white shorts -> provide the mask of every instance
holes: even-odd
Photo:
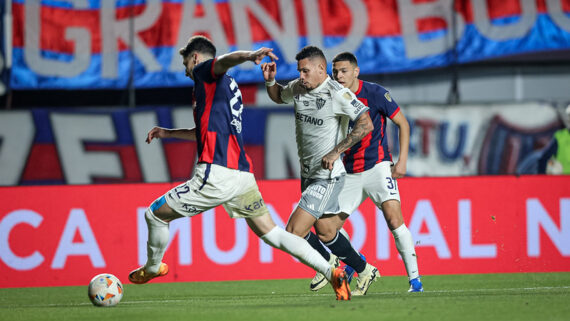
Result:
[[[163,196],[169,206],[176,212],[184,216],[190,217],[198,214],[222,204],[231,218],[246,218],[260,216],[269,213],[260,193],[253,174],[251,173],[228,168],[213,164],[200,163],[196,165],[194,176],[188,181],[170,190]],[[162,197],[155,201],[159,202]]]
[[[380,208],[382,203],[389,200],[395,200],[400,201],[400,197],[396,179],[392,178],[391,173],[391,161],[384,161],[376,164],[373,168],[359,173],[347,174],[343,190],[339,196],[339,204],[341,212],[345,213],[349,215],[356,210],[365,199],[369,197],[374,202],[376,206]]]

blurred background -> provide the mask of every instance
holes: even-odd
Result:
[[[2,70],[0,125],[0,185],[77,184],[120,182],[167,182],[189,178],[195,156],[194,143],[166,140],[150,146],[143,144],[144,135],[154,125],[169,127],[192,127],[192,81],[185,77],[181,59],[177,52],[192,34],[204,34],[212,38],[221,54],[231,50],[273,47],[278,55],[278,79],[282,84],[297,77],[295,53],[306,44],[313,44],[323,48],[329,60],[340,51],[352,51],[359,60],[362,79],[378,83],[389,89],[413,126],[408,171],[409,176],[454,176],[508,174],[561,173],[561,166],[544,166],[551,157],[542,153],[557,130],[564,128],[564,110],[570,102],[570,0],[442,0],[436,1],[382,0],[270,0],[266,1],[224,0],[14,0],[1,4],[3,41],[0,63]],[[244,109],[244,136],[247,150],[254,162],[256,178],[261,179],[297,178],[299,174],[294,137],[292,106],[276,106],[266,96],[259,67],[249,63],[229,71],[240,85]],[[389,136],[393,154],[397,157],[396,131],[391,126]]]

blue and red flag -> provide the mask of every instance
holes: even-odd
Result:
[[[285,80],[297,77],[295,54],[306,44],[316,45],[324,49],[328,59],[340,51],[352,51],[358,56],[362,74],[400,72],[478,61],[518,54],[570,48],[570,0],[490,0],[484,1],[420,0],[316,0],[312,1],[292,0],[239,1],[221,0],[13,0],[13,70],[9,84],[15,89],[96,88],[126,88],[132,69],[136,88],[180,86],[192,85],[191,80],[185,78],[178,50],[193,33],[206,34],[212,38],[221,54],[229,50],[258,48],[262,46],[273,47],[280,58],[278,65],[278,78]],[[252,64],[245,64],[229,72],[240,83],[262,82],[261,72]],[[452,36],[451,27],[455,26],[457,38],[456,46]],[[134,37],[128,36],[132,26]]]

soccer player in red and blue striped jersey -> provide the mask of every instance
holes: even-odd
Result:
[[[409,292],[423,292],[423,286],[420,280],[416,255],[412,236],[404,222],[400,204],[400,198],[397,180],[405,176],[409,145],[410,127],[402,111],[386,89],[377,84],[363,81],[358,78],[359,70],[356,57],[352,53],[344,52],[333,57],[333,78],[346,87],[352,90],[359,100],[369,107],[369,113],[374,125],[374,130],[359,142],[346,151],[343,160],[347,173],[345,185],[339,197],[339,203],[345,218],[356,209],[366,198],[370,198],[383,213],[388,226],[394,237],[397,248],[403,260],[408,276],[410,285]],[[386,133],[387,119],[391,120],[399,129],[399,139],[400,151],[398,160],[394,165],[389,148]]]
[[[188,181],[174,188],[153,202],[146,211],[145,215],[148,231],[147,264],[129,273],[129,281],[138,284],[145,283],[156,277],[165,276],[168,272],[168,266],[162,261],[169,239],[169,222],[179,217],[191,217],[222,204],[231,218],[244,218],[253,232],[265,242],[294,256],[308,266],[327,276],[335,291],[338,300],[349,300],[351,294],[347,282],[345,272],[339,268],[334,269],[328,263],[307,241],[276,226],[263,200],[253,175],[251,161],[245,152],[242,136],[242,116],[243,107],[241,93],[234,79],[225,73],[233,66],[249,61],[259,64],[265,56],[273,60],[277,59],[270,48],[262,48],[256,51],[235,51],[216,58],[216,48],[210,40],[202,36],[195,36],[190,39],[186,46],[179,51],[188,76],[194,80],[194,95],[196,102],[194,110],[195,129],[170,129],[155,127],[148,132],[147,144],[156,138],[177,138],[197,141],[198,159],[194,176]]]

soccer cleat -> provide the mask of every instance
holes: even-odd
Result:
[[[347,275],[347,280],[349,284],[350,284],[355,272],[355,270],[350,266],[345,264],[344,269]],[[366,259],[364,255],[362,254],[360,254],[360,256],[365,262],[366,260]]]
[[[410,287],[408,291],[409,292],[424,292],[423,286],[421,281],[420,278],[421,277],[419,277],[409,281]]]
[[[146,283],[152,279],[158,277],[164,276],[168,274],[169,270],[168,265],[164,263],[161,263],[158,273],[154,274],[146,272],[145,267],[143,266],[131,272],[128,277],[129,281],[135,284],[142,284]]]
[[[349,285],[348,285],[346,272],[340,267],[337,267],[332,270],[331,283],[336,295],[336,300],[351,300],[351,293]]]
[[[312,280],[310,286],[310,290],[313,291],[317,291],[324,287],[328,282],[328,281],[325,276],[321,273],[317,271],[315,276]],[[338,267],[340,266],[339,258],[335,255],[331,253],[330,255],[329,262],[333,270]]]
[[[352,294],[358,296],[365,295],[368,289],[373,282],[380,278],[380,274],[377,268],[367,263],[365,270],[358,275],[356,288]]]

